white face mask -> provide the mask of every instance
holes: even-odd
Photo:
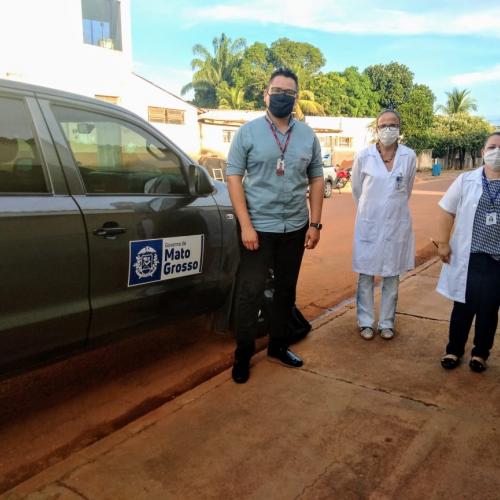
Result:
[[[500,171],[500,147],[497,147],[484,153],[483,157],[484,159],[484,163],[490,167],[493,171]]]
[[[384,128],[386,129],[379,130],[378,133],[378,138],[383,145],[385,146],[389,146],[391,145],[398,140],[400,134],[400,130],[399,128],[392,130],[388,129],[390,128]]]

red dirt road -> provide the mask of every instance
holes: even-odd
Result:
[[[161,329],[73,357],[10,379],[0,382],[0,448],[3,452],[0,458],[0,493],[76,451],[112,432],[229,366],[232,359],[233,343],[231,337],[215,335],[207,330],[205,317]],[[343,299],[354,295],[356,277],[351,270],[351,254],[354,214],[354,205],[350,192],[336,193],[329,199],[325,200],[322,237],[319,247],[306,253],[300,277],[297,302],[308,318],[318,317]],[[437,201],[456,175],[446,173],[440,178],[435,179],[426,174],[420,176],[411,201],[419,260],[436,253],[428,240],[435,232]]]

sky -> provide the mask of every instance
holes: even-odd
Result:
[[[415,83],[427,84],[435,92],[437,104],[445,104],[446,93],[455,87],[469,89],[477,102],[478,114],[500,125],[500,3],[496,0],[385,0],[381,3],[370,0],[281,0],[131,0],[133,58],[135,71],[178,95],[182,86],[191,80],[192,47],[199,42],[210,50],[213,38],[223,33],[233,39],[244,37],[249,45],[257,41],[269,44],[281,37],[312,44],[321,50],[327,62],[321,71],[340,71],[349,66],[357,66],[361,71],[369,65],[396,61],[407,65],[415,76]]]

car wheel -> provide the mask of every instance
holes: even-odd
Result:
[[[332,185],[331,181],[326,181],[324,185],[324,198],[330,198],[332,194]]]

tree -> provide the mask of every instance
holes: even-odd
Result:
[[[316,73],[325,65],[326,61],[320,49],[308,43],[292,41],[287,38],[280,38],[272,43],[270,49],[270,57],[269,62],[275,67],[301,68],[308,76]],[[301,85],[306,83],[301,81]]]
[[[341,109],[341,114],[345,116],[358,117],[368,117],[376,115],[380,111],[379,97],[378,93],[372,90],[369,78],[364,74],[360,74],[357,67],[352,66],[345,69],[341,75],[346,81],[345,91],[347,99],[345,105]]]
[[[245,91],[240,87],[229,87],[226,82],[223,82],[217,90],[217,95],[220,109],[229,109],[244,110],[253,109],[253,104],[245,100]]]
[[[433,113],[435,97],[430,88],[425,85],[417,85],[413,86],[406,101],[400,105],[399,110],[402,120],[403,142],[419,153],[426,149],[432,148],[432,137],[431,130],[433,123]]]
[[[396,62],[392,62],[389,64],[379,64],[370,66],[365,69],[364,73],[370,80],[374,91],[378,93],[380,107],[387,109],[398,109],[400,105],[407,100],[413,86],[413,81],[414,75],[407,66]]]
[[[344,116],[363,117],[374,116],[379,111],[378,96],[372,89],[370,81],[366,75],[360,74],[357,67],[348,67],[342,72],[331,72],[317,75],[311,80],[310,89],[313,90],[317,101],[322,104],[325,110],[326,114],[336,116]]]
[[[455,113],[451,115],[436,115],[434,126],[432,130],[433,143],[433,156],[438,157],[448,157],[448,162],[452,167],[457,154],[459,161],[459,168],[463,169],[466,153],[470,153],[474,161],[478,155],[487,137],[494,129],[492,125],[481,117],[472,116],[466,113]]]
[[[233,70],[241,58],[246,45],[245,39],[240,38],[233,41],[223,33],[219,37],[215,37],[212,42],[213,54],[201,44],[196,44],[192,49],[195,57],[191,62],[191,67],[195,71],[191,82],[182,87],[181,94],[184,95],[191,90],[195,91],[194,103],[200,106],[211,107],[217,107],[217,90],[224,81],[229,85],[232,84],[232,74]]]
[[[318,115],[322,116],[326,114],[325,113],[323,106],[315,100],[315,97],[313,92],[306,90],[300,90],[294,107],[295,115],[298,120],[303,120],[306,115]]]
[[[339,116],[347,106],[348,99],[346,93],[346,79],[337,72],[327,72],[329,73],[320,74],[313,77],[309,87],[314,94],[317,101],[322,104],[323,107],[326,114],[332,116]]]
[[[245,50],[238,64],[233,70],[233,79],[235,87],[244,88],[246,101],[250,103],[256,108],[264,108],[263,93],[273,68],[270,62],[269,48],[264,43],[256,42]]]
[[[446,105],[439,105],[437,108],[438,111],[443,111],[446,115],[451,115],[459,113],[468,113],[471,111],[477,111],[476,100],[470,96],[470,91],[466,89],[460,90],[458,88],[454,88],[451,92],[446,92],[447,97],[447,101]]]

